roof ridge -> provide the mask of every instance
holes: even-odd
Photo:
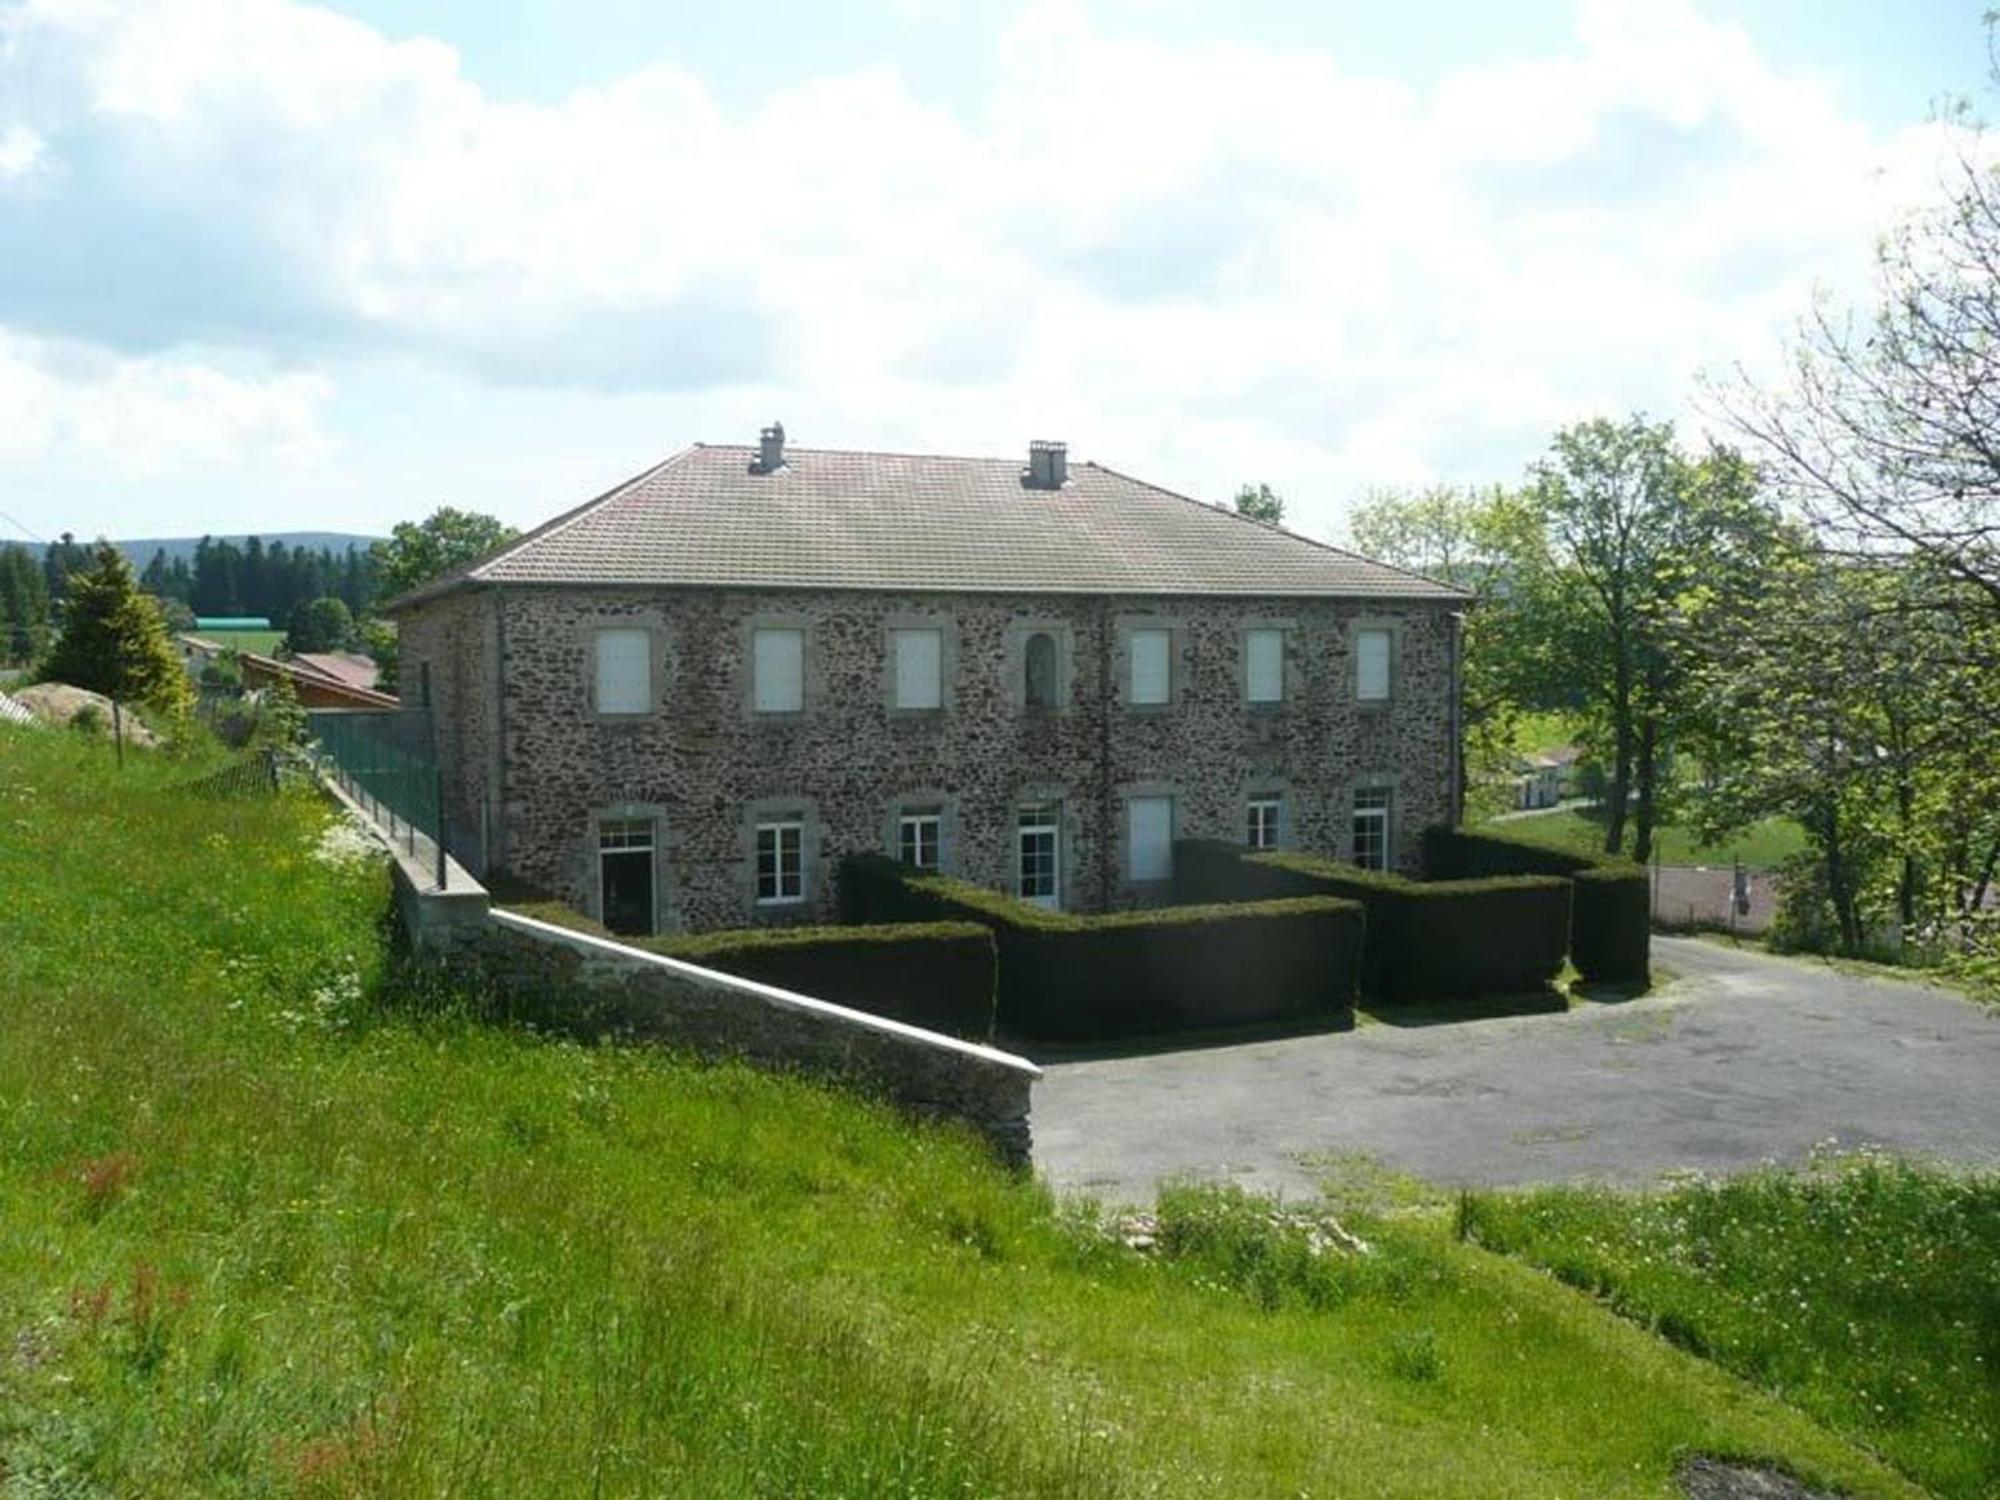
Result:
[[[1093,465],[1108,474],[1155,492],[1267,531],[1275,531],[1286,537],[1346,559],[1414,579],[1470,598],[1470,592],[1459,587],[1403,567],[1385,562],[1289,529],[1280,523],[1263,522],[1231,508],[1212,504],[1135,476],[1098,464]]]

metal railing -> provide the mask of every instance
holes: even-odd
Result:
[[[420,838],[432,843],[438,888],[446,885],[443,776],[432,746],[430,715],[420,709],[379,712],[326,710],[307,713],[308,725],[321,766],[395,839],[404,843],[409,855],[416,856]]]

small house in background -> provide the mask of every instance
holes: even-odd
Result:
[[[250,631],[267,632],[274,628],[267,617],[257,616],[196,616],[196,632],[210,634]]]
[[[1554,808],[1566,797],[1574,795],[1573,777],[1581,752],[1576,746],[1566,746],[1522,756],[1517,762],[1516,785],[1516,807],[1521,810]]]

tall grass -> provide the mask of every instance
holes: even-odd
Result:
[[[1935,1492],[1968,1498],[2000,1494],[2000,1176],[1957,1174],[1872,1156],[1855,1156],[1800,1174],[1776,1171],[1719,1183],[1695,1182],[1646,1198],[1591,1189],[1548,1189],[1517,1195],[1475,1197],[1459,1216],[1463,1232],[1485,1244],[1525,1256],[1682,1345],[1733,1370],[1874,1447]]]
[[[218,802],[174,793],[186,768],[133,755],[122,773],[72,737],[0,732],[0,1486],[10,1495],[494,1494],[891,1495],[1117,1494],[1657,1495],[1690,1450],[1769,1459],[1859,1494],[1904,1493],[1894,1477],[1816,1426],[1537,1275],[1415,1224],[1362,1225],[1377,1248],[1366,1260],[1327,1259],[1254,1200],[1208,1191],[1169,1195],[1157,1254],[1144,1256],[989,1161],[966,1133],[909,1123],[836,1090],[642,1050],[595,1049],[480,1025],[451,987],[414,995],[382,946],[386,880],[373,863],[316,857],[330,814],[308,795]]]

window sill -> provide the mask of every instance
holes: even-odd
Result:
[[[780,910],[799,907],[806,904],[806,898],[802,895],[793,897],[755,898],[754,905],[759,910]]]

